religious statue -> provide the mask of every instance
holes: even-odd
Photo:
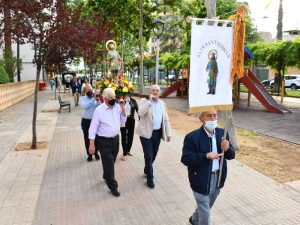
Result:
[[[120,72],[122,61],[122,59],[116,50],[116,42],[112,40],[110,40],[106,42],[106,48],[108,52],[107,54],[107,58],[108,68],[111,73],[113,77],[117,77],[120,78],[121,76]]]
[[[207,65],[206,69],[208,72],[208,80],[207,80],[209,92],[206,94],[210,94],[215,95],[216,86],[218,70],[218,67],[216,59],[216,50],[211,50],[208,55],[209,57],[209,61]]]

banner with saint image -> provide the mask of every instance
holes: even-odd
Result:
[[[231,74],[232,60],[234,21],[200,19],[192,18],[191,46],[190,69],[189,92],[189,112],[199,112],[211,109],[222,110],[232,110],[232,93]]]

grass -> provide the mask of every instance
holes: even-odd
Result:
[[[286,95],[284,96],[289,97],[299,97],[300,99],[300,90],[286,90]],[[240,86],[241,93],[242,92],[248,92],[248,89],[244,86]],[[278,92],[273,92],[268,88],[267,90],[271,95],[278,96],[277,93]],[[280,95],[282,93],[279,93],[279,97]]]

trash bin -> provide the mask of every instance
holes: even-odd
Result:
[[[39,90],[41,91],[46,89],[46,86],[45,82],[39,82]]]

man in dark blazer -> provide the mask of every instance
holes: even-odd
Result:
[[[217,111],[211,110],[212,111],[202,112],[199,118],[203,125],[198,129],[186,135],[184,142],[181,162],[188,167],[188,174],[190,185],[194,195],[197,204],[197,208],[193,214],[189,219],[189,222],[194,225],[210,225],[210,209],[213,205],[220,191],[224,184],[227,174],[227,164],[226,160],[234,159],[235,155],[234,149],[229,142],[229,136],[225,139],[223,138],[224,134],[224,130],[220,128],[217,128]],[[222,174],[219,174],[220,168],[220,155],[224,152],[224,160]],[[219,175],[221,178],[220,183],[217,187]]]

